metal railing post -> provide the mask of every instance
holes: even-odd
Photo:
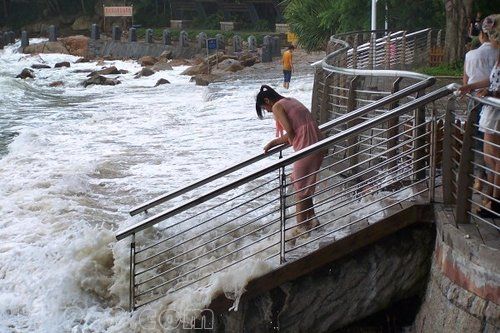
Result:
[[[473,145],[474,146],[473,136],[475,132],[474,121],[478,112],[478,107],[474,107],[471,111],[468,116],[463,137],[459,168],[458,171],[457,190],[456,213],[456,220],[457,224],[469,223],[470,219],[468,213],[471,207],[470,199],[473,193],[471,188],[473,183],[472,169],[472,162],[474,159]]]
[[[427,34],[426,47],[426,52],[427,66],[430,62],[430,58],[432,43],[432,30],[429,30]]]
[[[430,153],[429,160],[430,167],[429,174],[429,202],[434,202],[435,198],[435,188],[436,166],[436,157],[437,137],[436,110],[435,105],[432,108],[431,117],[430,140]]]
[[[135,310],[135,233],[131,235],[130,254],[130,274],[129,281],[130,279],[129,292],[129,309],[131,312]]]
[[[359,146],[355,145],[358,140],[358,135],[347,138],[347,144],[348,148],[347,152],[347,156],[350,156],[349,161],[349,166],[351,167],[357,165],[359,160],[359,156],[357,153],[359,150]],[[357,85],[359,77],[355,76],[349,83],[349,87],[346,113],[353,111],[356,107],[356,93]],[[347,128],[352,127],[362,122],[362,119],[358,118],[352,120],[347,123]],[[352,170],[353,174],[358,173],[357,167]]]
[[[384,58],[385,67],[386,69],[390,69],[391,65],[390,63],[391,59],[391,33],[387,33],[389,34],[386,37],[385,47],[384,49],[385,53]]]
[[[286,234],[285,236],[286,228],[286,180],[285,167],[283,166],[280,170],[279,178],[280,180],[280,265],[286,262],[285,254],[285,250]]]
[[[394,147],[398,144],[398,140],[397,136],[399,132],[397,125],[399,122],[399,117],[394,117],[389,120],[387,125],[389,129],[387,133],[388,140],[387,143],[387,149],[386,158],[389,160],[397,154],[396,149],[390,149]],[[391,93],[393,94],[400,90],[400,83],[403,77],[398,77],[393,83]],[[389,109],[391,110],[399,106],[399,101],[396,101],[390,104]],[[388,170],[389,169],[396,166],[397,161],[391,161],[387,166]]]
[[[455,109],[455,98],[449,98],[447,102],[443,133],[443,152],[442,163],[443,185],[443,198],[444,204],[450,205],[455,202],[453,194],[453,176],[452,167],[453,163],[452,158],[452,140],[453,142],[452,133],[453,125],[455,121],[454,116],[453,110]]]
[[[358,34],[355,34],[353,43],[352,48],[352,68],[355,69],[357,68],[358,54],[358,49],[357,51],[359,41],[358,40]]]
[[[406,31],[403,32],[402,40],[401,45],[402,43],[401,50],[401,59],[400,57],[401,68],[403,68],[404,69],[406,65],[406,60],[407,44]]]
[[[323,72],[323,77],[324,75],[323,84],[324,84],[322,98],[321,97],[320,114],[320,124],[322,124],[330,120],[329,113],[328,115],[329,107],[329,103],[330,96],[329,92],[330,90],[330,86],[333,80],[335,74],[324,71]]]
[[[319,65],[315,70],[313,86],[313,90],[311,100],[311,113],[316,121],[320,124],[321,124],[321,112],[319,98],[319,94],[318,92],[320,84],[320,77],[324,76],[323,75],[323,70]]]
[[[376,37],[375,33],[372,33],[370,38],[369,51],[368,68],[370,69],[374,69],[375,67],[375,57],[376,49],[375,51],[376,45]]]
[[[425,176],[426,170],[424,169],[426,161],[423,158],[425,155],[424,145],[426,144],[424,135],[426,130],[425,125],[425,105],[424,107],[420,107],[415,110],[414,118],[414,138],[416,138],[414,142],[414,148],[415,150],[413,160],[417,161],[414,165],[415,176],[415,180],[420,180],[426,177]],[[424,94],[422,90],[417,93],[417,98],[419,98]]]

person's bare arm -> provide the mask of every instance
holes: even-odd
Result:
[[[466,75],[465,65],[464,63],[463,76],[463,81],[462,79],[463,85],[467,85],[469,78],[467,74]]]
[[[484,79],[486,80],[479,81],[471,84],[467,84],[459,88],[458,90],[461,95],[472,92],[472,91],[483,88],[487,88],[489,85],[489,79]]]
[[[272,110],[276,121],[280,123],[283,128],[286,132],[286,134],[272,140],[264,147],[264,151],[266,152],[273,147],[282,144],[289,143],[291,146],[295,135],[294,131],[282,105],[276,103]]]

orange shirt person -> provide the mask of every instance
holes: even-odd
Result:
[[[289,84],[291,79],[291,75],[293,70],[292,53],[292,51],[296,48],[292,45],[291,44],[283,54],[282,62],[283,68],[284,80],[283,87],[287,89],[289,88]]]

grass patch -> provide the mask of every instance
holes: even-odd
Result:
[[[424,67],[418,68],[414,71],[421,73],[433,76],[444,76],[463,77],[463,62],[458,62],[453,64],[442,64],[438,66],[432,67]]]

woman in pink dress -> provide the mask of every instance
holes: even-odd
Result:
[[[302,103],[295,99],[282,96],[269,86],[262,85],[256,99],[256,110],[259,118],[263,119],[262,110],[272,112],[276,121],[277,137],[269,142],[264,148],[266,152],[273,147],[282,144],[289,143],[296,152],[321,140],[322,136],[317,124],[313,118],[310,112]],[[296,204],[297,224],[300,228],[295,228],[294,234],[300,233],[304,227],[306,231],[319,225],[319,222],[315,216],[312,196],[315,192],[316,174],[320,167],[324,157],[324,152],[318,152],[307,156],[297,161],[293,165],[293,171],[291,176],[296,194]]]

